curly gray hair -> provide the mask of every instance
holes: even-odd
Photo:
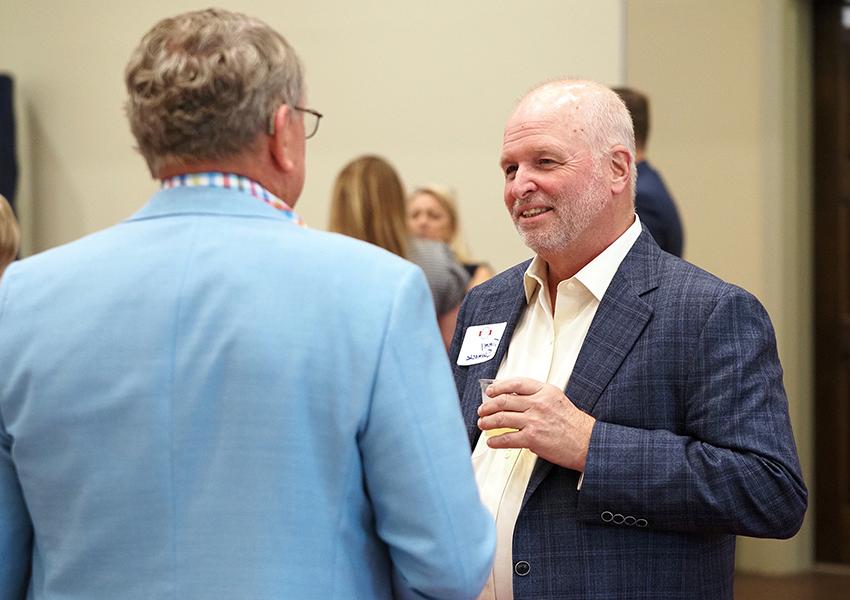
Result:
[[[232,157],[249,148],[260,132],[266,130],[273,112],[282,104],[295,105],[303,99],[303,68],[295,52],[282,36],[260,20],[217,8],[186,13],[160,21],[143,38],[131,57],[125,71],[128,98],[125,107],[139,149],[154,175],[164,164]]]

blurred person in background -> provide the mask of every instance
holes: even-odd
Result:
[[[256,18],[212,8],[162,20],[141,40],[126,68],[127,112],[138,147],[161,188],[135,215],[113,227],[13,264],[0,281],[0,600],[156,600],[470,598],[481,589],[493,554],[493,522],[478,497],[446,353],[434,322],[431,296],[421,271],[406,261],[350,238],[304,228],[294,209],[304,183],[307,140],[317,132],[320,113],[307,107],[302,64],[284,37]]]
[[[443,242],[450,247],[458,261],[463,265],[470,277],[468,290],[494,276],[493,268],[485,262],[475,262],[470,258],[470,254],[461,234],[458,211],[454,193],[446,187],[434,184],[416,188],[408,203],[408,225],[412,233],[418,237]]]
[[[647,160],[646,153],[650,121],[649,101],[646,95],[633,89],[625,87],[612,88],[623,101],[630,113],[633,121],[636,147],[637,177],[635,196],[635,208],[643,226],[647,229],[662,249],[678,257],[683,255],[684,234],[681,219],[674,200],[660,174]]]
[[[366,155],[353,160],[344,167],[337,177],[332,194],[329,230],[371,243],[409,260],[422,268],[432,292],[439,326],[446,346],[450,343],[454,330],[458,310],[466,292],[469,276],[463,266],[458,263],[448,246],[441,242],[412,236],[407,227],[404,189],[400,177],[390,163],[381,157]]]
[[[19,249],[20,239],[20,231],[17,221],[10,205],[4,196],[0,195],[0,275],[1,277],[6,267],[15,260]]]

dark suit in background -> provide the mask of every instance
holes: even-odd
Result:
[[[660,175],[646,160],[646,149],[650,126],[649,98],[640,91],[626,87],[613,88],[627,108],[632,119],[636,146],[637,180],[635,191],[635,209],[642,223],[649,231],[662,249],[679,257],[683,256],[683,226],[674,201]]]
[[[18,167],[16,155],[16,129],[14,117],[13,95],[14,89],[12,77],[5,74],[0,74],[0,194],[6,198],[14,209],[18,175]]]
[[[637,213],[642,223],[649,231],[655,240],[662,249],[676,256],[682,257],[683,251],[683,227],[675,203],[659,173],[645,160],[637,162],[637,176],[635,204]]]

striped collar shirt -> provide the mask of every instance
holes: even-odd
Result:
[[[178,175],[160,180],[162,189],[170,189],[180,187],[209,187],[238,190],[266,203],[281,212],[290,221],[299,226],[304,227],[304,222],[286,202],[274,195],[258,183],[247,177],[230,173],[208,172]]]

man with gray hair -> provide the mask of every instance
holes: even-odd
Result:
[[[451,353],[481,496],[497,521],[497,549],[493,572],[480,599],[732,599],[735,535],[788,538],[799,529],[808,503],[791,429],[773,330],[763,306],[751,295],[660,249],[634,213],[635,149],[630,117],[621,100],[609,89],[593,82],[569,80],[543,84],[523,98],[510,117],[504,133],[501,163],[504,179],[504,202],[522,239],[537,255],[470,291],[460,311]]]
[[[477,494],[451,375],[424,276],[416,266],[372,246],[343,236],[306,230],[293,210],[304,182],[305,140],[315,134],[320,113],[306,107],[301,64],[281,35],[254,18],[219,10],[204,10],[160,21],[143,39],[127,66],[128,116],[140,150],[162,188],[138,213],[119,225],[12,265],[0,287],[0,598],[107,600],[339,598],[472,598],[480,591],[489,570],[494,544],[493,522]]]

